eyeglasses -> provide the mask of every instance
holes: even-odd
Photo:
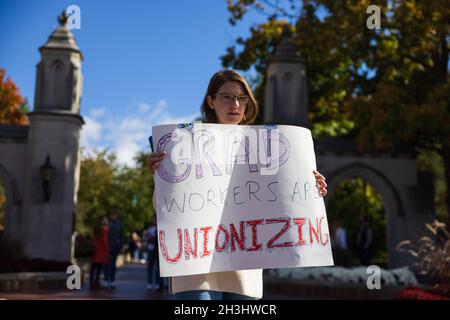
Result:
[[[249,98],[249,96],[247,95],[235,95],[219,93],[218,94],[214,94],[211,96],[216,97],[218,97],[220,102],[221,102],[225,104],[229,104],[233,102],[235,98],[236,98],[239,103],[239,105],[244,105],[248,102]]]

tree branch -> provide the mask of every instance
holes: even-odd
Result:
[[[417,58],[412,56],[409,54],[406,53],[402,55],[404,56],[402,57],[410,59],[412,61],[417,63],[421,65],[425,68],[429,68],[432,66],[428,65],[427,65],[422,61]]]
[[[272,15],[278,15],[278,13],[279,13],[285,17],[288,18],[293,19],[297,19],[301,16],[300,15],[296,15],[289,13],[283,8],[279,5],[279,1],[277,1],[277,4],[275,4],[268,0],[259,0],[263,3],[274,9],[275,9],[275,13]]]

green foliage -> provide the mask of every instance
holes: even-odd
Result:
[[[293,31],[299,52],[304,60],[308,77],[309,99],[309,116],[315,136],[338,136],[355,134],[362,130],[368,135],[378,136],[377,140],[383,148],[392,137],[392,131],[378,132],[385,124],[377,121],[375,126],[366,127],[372,120],[372,111],[377,118],[378,99],[383,97],[386,89],[382,86],[395,86],[398,94],[406,98],[401,105],[389,106],[394,109],[413,104],[419,106],[426,100],[438,100],[432,97],[449,95],[450,90],[444,87],[448,77],[448,23],[450,16],[450,3],[444,0],[430,1],[401,0],[397,1],[383,1],[376,3],[381,9],[381,30],[370,30],[366,27],[367,7],[373,3],[366,0],[351,1],[317,0],[293,1],[227,0],[231,24],[237,24],[250,11],[260,12],[269,17],[266,22],[252,26],[250,36],[246,39],[239,37],[222,58],[222,65],[245,71],[254,68],[261,78],[266,77],[266,71],[271,55],[279,42],[284,28]],[[438,99],[446,102],[447,110],[440,108],[430,117],[448,121],[448,100]],[[363,113],[355,112],[351,107],[354,99],[365,96]],[[402,138],[417,143],[417,127],[410,130],[403,130]],[[433,140],[442,140],[441,129],[431,130]],[[394,112],[392,120],[401,124],[404,116],[401,112]],[[417,122],[420,128],[429,127],[434,123],[427,120]],[[367,139],[360,139],[361,146],[378,148],[377,144],[369,145]],[[414,111],[411,116],[413,120],[421,119]],[[261,85],[266,82],[262,78]]]
[[[423,150],[432,150],[442,158],[441,162],[431,159],[426,161],[434,163],[436,179],[447,184],[445,201],[441,192],[438,197],[439,215],[450,207],[450,125],[449,37],[450,2],[446,0],[424,1],[410,0],[380,1],[375,4],[381,8],[381,30],[369,30],[366,26],[366,21],[369,17],[365,10],[373,3],[367,0],[307,0],[301,1],[227,0],[231,24],[235,25],[251,11],[262,13],[268,17],[263,23],[253,25],[248,38],[237,37],[235,44],[227,49],[222,61],[223,66],[245,71],[255,70],[260,77],[256,91],[259,100],[262,104],[268,64],[285,28],[292,31],[299,52],[305,63],[308,85],[308,116],[314,137],[351,137],[357,140],[361,151],[395,152],[405,145],[414,147],[419,153]],[[444,188],[438,182],[438,192]]]
[[[145,166],[146,154],[140,152],[135,158],[137,166],[132,168],[118,165],[114,154],[106,151],[98,152],[93,156],[87,156],[83,158],[81,163],[80,184],[76,216],[76,230],[82,236],[90,235],[96,223],[103,217],[108,215],[112,209],[116,209],[120,219],[124,224],[126,233],[143,228],[148,224],[155,211],[152,204],[153,180],[151,173]]]
[[[335,190],[333,196],[329,203],[327,210],[331,224],[338,221],[347,231],[347,240],[353,263],[358,264],[356,247],[358,228],[359,230],[358,218],[362,215],[367,215],[370,220],[369,224],[372,229],[374,237],[373,248],[373,261],[382,266],[387,266],[386,223],[387,219],[382,199],[379,193],[378,194],[371,184],[365,183],[363,179],[358,178],[342,181]]]

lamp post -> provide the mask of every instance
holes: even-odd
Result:
[[[52,178],[54,170],[54,168],[51,163],[49,153],[46,158],[46,160],[44,164],[40,166],[41,180],[42,178],[44,197],[44,201],[47,202],[50,200],[50,185]]]

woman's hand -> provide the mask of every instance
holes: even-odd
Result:
[[[164,152],[154,152],[150,154],[147,160],[147,165],[150,171],[154,174],[156,170],[159,166],[161,162],[166,156],[166,151],[162,151]]]
[[[327,185],[325,181],[326,180],[324,176],[322,175],[317,171],[313,171],[313,173],[316,179],[317,186],[322,197],[326,196],[327,192]]]

